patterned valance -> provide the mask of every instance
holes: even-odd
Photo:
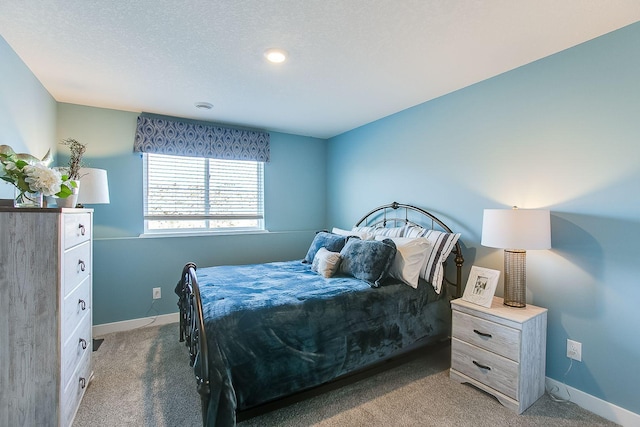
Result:
[[[264,162],[268,162],[270,158],[270,136],[268,132],[245,130],[224,127],[213,124],[185,121],[178,119],[140,115],[137,120],[137,127],[134,144],[134,152],[142,152],[193,157],[202,157],[231,160],[248,160]]]

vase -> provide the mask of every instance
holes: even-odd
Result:
[[[23,192],[15,187],[14,207],[19,208],[41,208],[43,205],[43,196],[41,192]]]
[[[67,208],[75,208],[77,204],[78,197],[80,184],[79,180],[75,181],[76,186],[71,188],[72,194],[65,198],[56,198],[56,203],[58,207]]]

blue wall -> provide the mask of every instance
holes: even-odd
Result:
[[[177,299],[172,292],[185,263],[191,261],[201,266],[211,265],[252,263],[303,258],[316,230],[324,227],[326,198],[326,144],[324,140],[271,132],[271,161],[265,165],[265,223],[269,233],[188,237],[165,237],[143,238],[139,237],[143,232],[142,156],[132,153],[137,113],[59,103],[58,108],[58,140],[70,137],[87,144],[86,166],[107,169],[110,189],[110,205],[93,205],[94,211],[94,325],[175,312]],[[163,297],[151,307],[153,287],[161,287]]]
[[[0,145],[10,145],[17,153],[29,153],[41,159],[50,148],[54,154],[56,150],[54,139],[56,126],[56,102],[0,35]],[[14,197],[14,186],[3,181],[0,185],[0,198],[7,199]]]
[[[637,264],[640,253],[640,100],[640,23],[621,30],[432,101],[417,106],[331,139],[328,150],[328,220],[331,225],[348,227],[364,210],[395,200],[434,210],[461,235],[467,270],[472,264],[502,270],[502,251],[480,246],[482,215],[484,208],[549,208],[552,212],[552,250],[528,252],[528,302],[548,308],[547,376],[561,381],[570,363],[566,356],[566,338],[583,342],[583,363],[575,363],[566,378],[566,384],[639,414],[640,352],[640,309],[640,289]]]

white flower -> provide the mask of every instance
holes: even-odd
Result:
[[[49,168],[41,164],[30,165],[24,166],[23,170],[26,176],[25,180],[33,192],[41,192],[45,196],[52,196],[59,192],[60,192],[62,181],[62,175],[57,171]]]

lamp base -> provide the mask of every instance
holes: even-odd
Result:
[[[504,305],[515,308],[524,308],[526,307],[526,303],[522,303],[518,302],[504,300],[503,305]]]
[[[510,307],[521,308],[526,307],[526,250],[504,249],[504,269],[505,273],[504,286],[504,304]]]

